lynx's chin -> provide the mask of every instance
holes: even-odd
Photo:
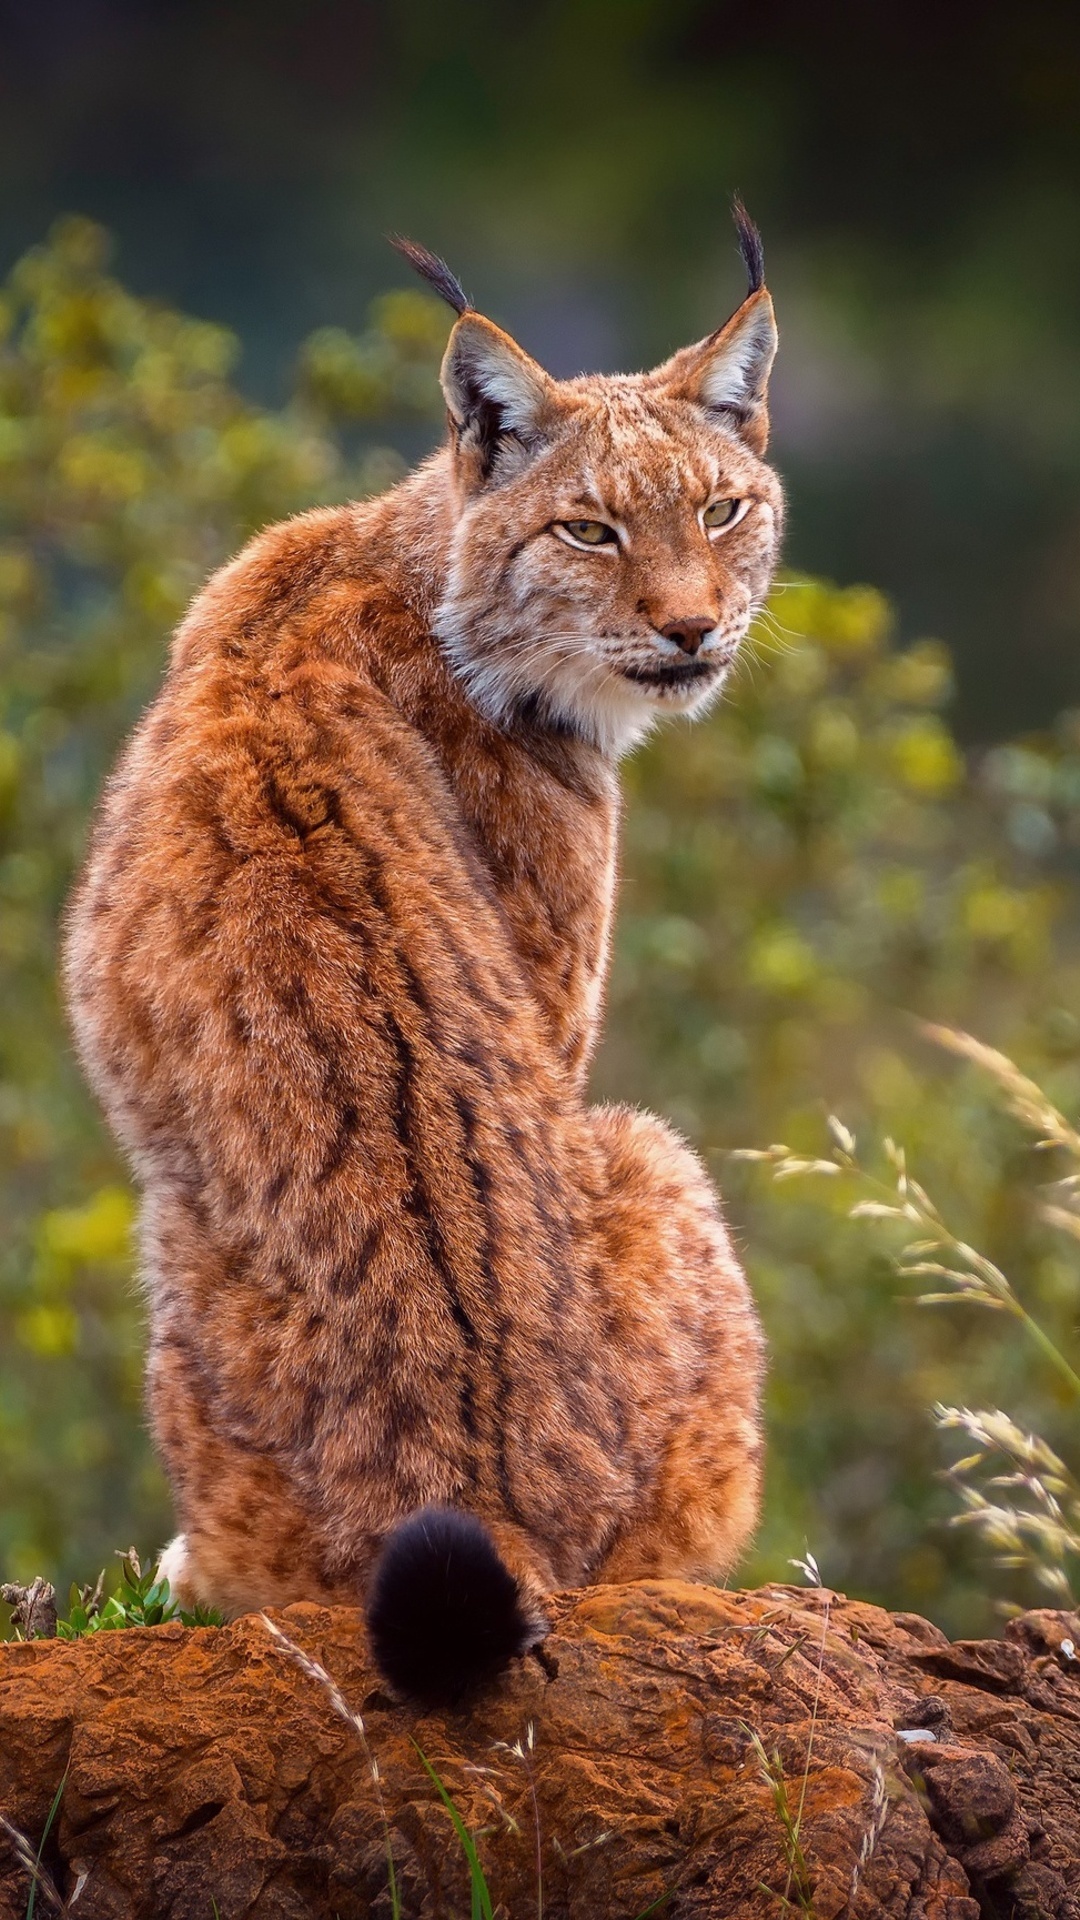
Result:
[[[721,694],[739,650],[741,635],[692,656],[659,653],[643,636],[603,641],[588,635],[547,635],[541,630],[526,639],[496,633],[478,638],[479,623],[471,629],[452,588],[436,617],[434,630],[443,650],[473,705],[490,722],[503,729],[525,724],[544,726],[587,742],[615,761],[634,749],[665,716],[700,717]]]
[[[731,655],[709,661],[677,663],[668,661],[620,663],[609,660],[603,681],[589,688],[586,697],[557,703],[553,692],[548,697],[548,713],[556,723],[590,741],[609,757],[618,760],[640,743],[664,717],[680,716],[691,718],[701,716],[721,693],[730,671]]]

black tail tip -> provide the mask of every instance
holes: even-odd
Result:
[[[414,269],[460,316],[470,308],[470,302],[459,281],[445,261],[423,246],[400,235],[389,235],[390,243],[409,263]]]
[[[504,1564],[486,1527],[471,1514],[447,1507],[427,1507],[396,1526],[388,1536],[374,1570],[365,1610],[374,1660],[389,1685],[400,1694],[428,1706],[452,1706],[483,1685],[491,1683],[514,1657],[526,1652],[543,1637],[544,1626],[524,1600],[517,1581]]]
[[[735,195],[732,202],[732,213],[736,229],[739,247],[748,278],[748,294],[754,294],[765,285],[764,250],[761,235],[756,225],[750,217],[740,197]]]

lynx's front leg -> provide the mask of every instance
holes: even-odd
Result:
[[[716,1580],[727,1575],[752,1536],[759,1514],[762,1455],[760,1400],[763,1363],[762,1333],[743,1273],[733,1251],[712,1184],[696,1156],[660,1120],[628,1109],[606,1107],[591,1116],[609,1174],[602,1224],[610,1251],[607,1284],[637,1331],[637,1360],[627,1382],[634,1422],[653,1437],[655,1469],[637,1511],[622,1528],[593,1578],[606,1582],[666,1576]]]

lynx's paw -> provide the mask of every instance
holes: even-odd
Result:
[[[171,1594],[174,1600],[184,1601],[190,1598],[188,1554],[186,1536],[182,1534],[175,1537],[163,1551],[158,1562],[157,1577],[168,1581]]]

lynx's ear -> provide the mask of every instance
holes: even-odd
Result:
[[[447,346],[440,377],[459,463],[475,485],[491,476],[498,455],[504,464],[534,446],[541,437],[542,421],[553,405],[554,381],[503,331],[473,309],[457,277],[440,257],[416,243],[396,235],[390,243],[459,315]]]
[[[778,339],[771,299],[764,287],[750,296],[723,328],[696,345],[682,350],[652,376],[670,391],[688,399],[733,428],[757,455],[764,453],[768,438],[767,387]]]
[[[490,477],[498,457],[530,450],[541,439],[544,420],[553,405],[553,381],[501,328],[470,309],[461,316],[451,333],[440,376],[459,456],[474,466],[478,481]]]
[[[740,246],[749,281],[748,297],[724,326],[702,341],[679,352],[653,373],[652,380],[720,417],[742,437],[756,454],[763,453],[768,440],[767,385],[778,342],[772,302],[764,283],[764,262],[760,235],[739,201],[734,201],[734,215]]]

